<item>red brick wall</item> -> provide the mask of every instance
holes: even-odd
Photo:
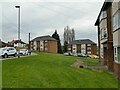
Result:
[[[91,47],[91,54],[95,54],[96,56],[97,52],[97,45],[96,44],[92,44]]]
[[[48,41],[48,52],[53,53],[57,53],[57,41]]]
[[[116,76],[120,79],[120,64],[119,64],[115,62],[114,63],[114,72]]]

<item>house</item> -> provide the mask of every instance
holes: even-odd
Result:
[[[6,43],[0,40],[0,48],[3,47],[7,46],[6,45]]]
[[[97,54],[97,47],[96,43],[95,43],[92,41],[88,39],[82,39],[80,40],[75,40],[71,42],[70,43],[68,46],[68,52],[73,53],[79,53],[92,54]]]
[[[17,47],[20,46],[18,47],[25,48],[26,47],[26,43],[21,40],[13,40],[9,42],[8,41],[7,46],[16,47]],[[18,44],[19,44],[20,45],[18,45]]]
[[[99,27],[98,28],[98,40],[99,50],[100,62],[102,65],[106,65],[107,66],[109,71],[115,72],[116,75],[120,77],[120,69],[119,71],[120,67],[120,0],[113,0],[110,2],[107,1],[109,0],[105,0],[104,4],[103,5],[96,21],[95,26]]]
[[[57,53],[57,40],[48,35],[49,36],[45,36],[37,37],[32,40],[31,41],[31,48],[32,50],[36,50],[42,52],[56,53]]]

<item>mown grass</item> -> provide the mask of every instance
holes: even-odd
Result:
[[[70,56],[66,56],[58,54],[42,53],[38,53],[38,55],[36,56],[26,57],[17,59],[2,61],[2,74],[3,84],[3,88],[117,88],[118,86],[117,80],[115,79],[114,75],[111,74],[106,71],[100,71],[102,72],[95,71],[88,69],[76,68],[69,66],[72,64],[78,59],[84,61],[84,60],[88,60],[88,64],[91,65],[93,65],[98,64],[98,60],[92,60],[95,62],[91,62],[89,61],[93,59],[86,58],[74,57]]]

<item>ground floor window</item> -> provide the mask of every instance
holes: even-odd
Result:
[[[104,48],[100,48],[100,57],[103,58],[104,57],[103,54],[104,56],[103,49]]]
[[[120,63],[120,47],[114,47],[114,58],[115,62]]]

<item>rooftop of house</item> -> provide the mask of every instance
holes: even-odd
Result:
[[[15,44],[13,43],[18,44],[16,43],[27,44],[21,40],[13,40],[10,42],[8,42],[8,44],[12,45]]]
[[[47,36],[43,36],[37,37],[30,41],[37,41],[44,40],[57,41],[57,40],[52,37],[48,35]]]
[[[7,44],[6,43],[0,40],[0,44],[5,45],[3,44]]]
[[[69,43],[69,45],[76,44],[97,44],[89,39],[82,39],[80,40],[75,40]]]

